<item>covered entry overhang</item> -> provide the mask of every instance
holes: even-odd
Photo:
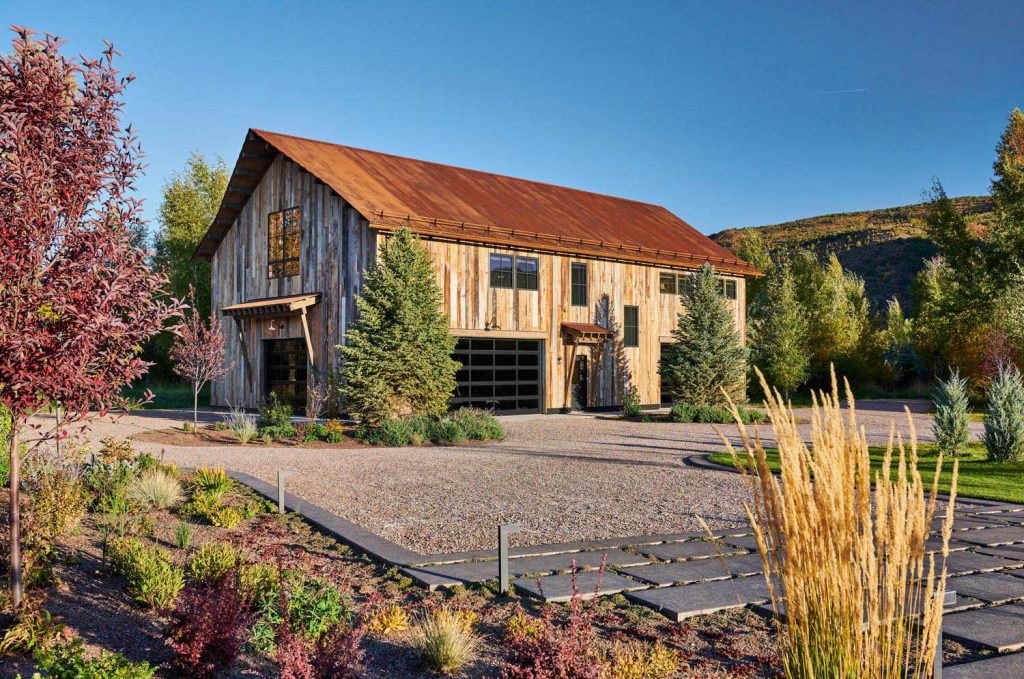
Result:
[[[596,324],[588,323],[573,323],[567,322],[561,324],[561,331],[567,356],[565,362],[565,390],[563,403],[569,404],[573,380],[573,372],[577,369],[576,362],[577,351],[580,346],[600,346],[613,337],[613,333],[609,329]]]
[[[317,364],[308,322],[307,309],[319,302],[321,295],[320,291],[295,295],[256,299],[224,307],[220,310],[223,316],[234,319],[244,362],[247,381],[251,381],[254,373],[248,353],[243,320],[248,320],[289,316],[300,316],[302,328],[310,364],[315,368]]]

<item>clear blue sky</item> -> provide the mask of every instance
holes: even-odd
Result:
[[[234,162],[247,127],[257,127],[576,187],[663,204],[705,232],[814,215],[916,202],[936,175],[953,195],[987,192],[994,147],[1011,108],[1024,105],[1024,3],[1019,0],[962,2],[531,2],[235,2],[128,3],[0,0],[0,20],[65,36],[73,51],[97,54],[105,37],[125,54],[120,66],[139,78],[128,91],[127,116],[139,130],[150,168],[140,187],[150,218],[155,217],[162,183],[193,149]]]

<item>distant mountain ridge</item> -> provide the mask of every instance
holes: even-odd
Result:
[[[914,278],[927,260],[937,254],[937,247],[926,237],[924,225],[928,207],[926,203],[854,212],[821,215],[773,225],[726,229],[710,237],[719,244],[735,252],[744,233],[757,229],[769,248],[811,249],[821,254],[835,253],[845,268],[864,278],[867,295],[878,308],[882,309],[889,298],[896,297],[907,310],[911,304],[910,288]],[[993,218],[993,206],[990,196],[963,196],[952,201],[976,228],[987,226]]]

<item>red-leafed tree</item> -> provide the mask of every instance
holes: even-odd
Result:
[[[170,352],[174,373],[190,381],[193,389],[193,428],[198,428],[198,397],[201,390],[207,383],[217,379],[225,374],[224,357],[224,347],[221,323],[215,315],[211,315],[208,323],[203,320],[196,305],[194,286],[189,286],[189,311],[186,322],[179,328]]]
[[[141,150],[131,128],[121,128],[122,92],[133,77],[120,75],[113,65],[116,53],[109,44],[100,58],[71,60],[59,52],[64,41],[49,35],[40,38],[24,28],[14,27],[13,52],[0,55],[0,402],[10,410],[10,574],[12,601],[16,609],[21,601],[19,498],[19,445],[33,446],[64,433],[28,423],[34,414],[56,402],[67,412],[63,424],[103,414],[120,401],[121,389],[145,373],[148,366],[139,356],[141,345],[178,314],[178,304],[161,293],[167,279],[147,266],[147,254],[134,245],[140,224],[139,203],[131,194],[140,169]]]

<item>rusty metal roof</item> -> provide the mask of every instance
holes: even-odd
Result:
[[[423,236],[690,268],[709,262],[719,271],[757,276],[758,271],[661,206],[611,196],[286,135],[254,129],[249,131],[219,212],[193,257],[208,260],[277,152],[284,154],[344,198],[375,228],[389,232],[405,225]]]

